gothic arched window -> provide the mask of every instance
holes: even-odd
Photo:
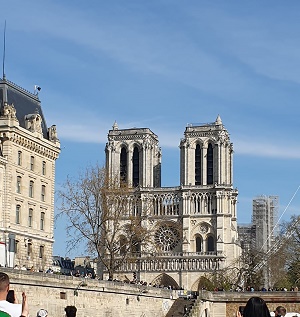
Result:
[[[207,184],[213,184],[213,148],[211,143],[209,143],[207,150]]]
[[[199,236],[197,236],[196,239],[196,252],[201,252],[202,250],[202,238]]]
[[[126,182],[127,180],[127,152],[125,147],[122,147],[120,157],[120,179],[122,182]]]
[[[133,186],[136,187],[139,185],[139,152],[137,147],[134,147],[133,156],[132,163],[133,161]]]
[[[210,252],[215,251],[214,240],[213,236],[209,236],[207,239],[207,251]]]
[[[197,144],[195,151],[195,185],[201,185],[201,153],[201,149],[199,144]]]

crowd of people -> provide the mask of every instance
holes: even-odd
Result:
[[[22,296],[22,304],[18,303],[14,290],[10,289],[10,284],[9,277],[5,272],[0,272],[0,317],[29,317],[29,311],[27,297],[23,291]],[[292,313],[287,312],[286,308],[282,306],[278,306],[275,310],[270,312],[265,301],[259,297],[251,297],[245,306],[240,306],[238,311],[236,313],[236,317],[300,317],[300,313]],[[65,309],[65,317],[76,317],[77,310],[75,306],[66,306]],[[48,317],[48,311],[45,309],[40,309],[35,316],[40,317]]]
[[[22,304],[18,303],[14,290],[10,289],[10,284],[9,277],[6,273],[0,272],[0,317],[29,317],[29,310],[27,298],[26,294],[23,291],[22,296]],[[65,317],[76,317],[77,309],[75,306],[65,306]],[[39,309],[36,315],[38,317],[49,317],[47,309]]]

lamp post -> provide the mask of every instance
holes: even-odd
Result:
[[[78,285],[74,291],[74,307],[75,305],[75,301],[76,295],[78,298],[78,292],[80,287],[83,286],[83,287],[88,285],[87,284],[85,281],[81,281]]]

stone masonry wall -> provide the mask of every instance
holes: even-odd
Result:
[[[53,275],[54,274],[34,273],[23,271],[7,269],[1,269],[9,275],[11,284],[11,289],[15,290],[19,301],[21,301],[21,295],[22,291],[26,292],[28,299],[31,316],[36,316],[37,311],[42,308],[48,310],[49,316],[64,316],[64,308],[69,305],[74,305],[78,308],[77,315],[80,317],[120,317],[124,316],[129,317],[161,317],[165,316],[172,305],[174,300],[170,299],[170,291],[164,289],[149,287],[139,287],[135,285],[125,284],[118,282],[112,282]],[[78,296],[73,295],[77,289]]]
[[[204,302],[206,306],[202,305],[202,311],[204,308],[208,308],[210,312],[209,316],[214,317],[235,317],[240,305],[241,306],[245,306],[249,298],[256,296],[264,299],[270,311],[274,311],[276,307],[280,305],[284,306],[287,310],[287,312],[300,312],[300,292],[202,292],[200,295],[203,304]]]

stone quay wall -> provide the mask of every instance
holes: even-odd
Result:
[[[245,306],[249,298],[256,296],[264,299],[270,311],[274,311],[276,307],[280,305],[284,306],[287,310],[287,312],[300,312],[300,292],[231,292],[210,292],[202,291],[199,296],[200,306],[199,317],[202,316],[203,311],[207,310],[209,317],[235,317],[240,305],[241,306]]]
[[[50,317],[64,316],[64,308],[69,305],[75,305],[78,310],[77,317],[161,317],[165,317],[177,296],[177,292],[159,288],[141,286],[121,283],[121,282],[100,281],[91,279],[85,279],[60,275],[39,273],[3,268],[1,270],[9,275],[12,289],[16,291],[17,297],[20,303],[22,290],[26,292],[28,299],[31,316],[36,316],[37,311],[42,308],[48,310]],[[215,292],[201,291],[198,298],[199,308],[197,317],[203,316],[218,317],[235,317],[239,306],[245,306],[249,298],[255,296],[263,298],[266,302],[271,312],[279,305],[286,307],[288,312],[300,312],[300,292]]]
[[[77,308],[77,316],[82,317],[142,317],[164,317],[172,305],[175,300],[170,298],[177,295],[165,289],[127,284],[120,282],[101,281],[60,275],[40,273],[10,269],[1,268],[1,271],[7,273],[10,278],[10,288],[15,290],[19,302],[21,302],[21,294],[23,290],[26,294],[28,299],[30,312],[30,316],[36,316],[37,311],[42,308],[47,310],[50,317],[55,316],[64,316],[64,308],[69,305],[75,305]],[[76,297],[75,293],[79,294]]]

